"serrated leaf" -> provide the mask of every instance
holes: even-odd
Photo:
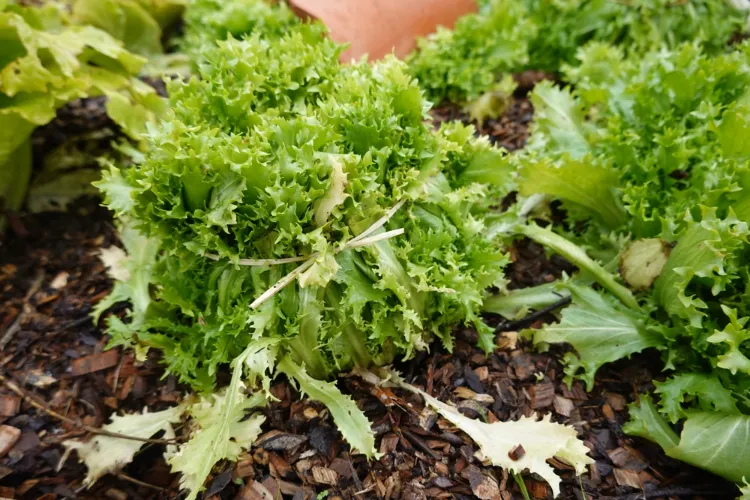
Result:
[[[330,186],[325,197],[316,202],[314,210],[315,223],[319,226],[325,225],[329,217],[335,208],[344,202],[350,196],[346,193],[347,175],[343,168],[342,160],[330,155],[331,172],[330,177]]]
[[[248,398],[244,393],[245,386],[242,380],[245,364],[249,355],[253,352],[251,346],[233,362],[232,377],[231,381],[224,391],[203,398],[189,409],[198,427],[189,441],[179,446],[169,460],[172,470],[181,474],[180,487],[188,491],[188,500],[195,500],[215,464],[221,460],[236,460],[240,453],[250,447],[261,431],[260,425],[266,420],[264,416],[257,414],[246,419],[246,412],[266,401],[262,395]]]
[[[550,81],[543,81],[535,87],[531,96],[531,100],[535,110],[534,121],[534,131],[531,148],[550,147],[559,152],[567,153],[572,159],[579,159],[589,152],[590,148],[584,128],[584,118],[583,113],[569,91],[557,88]]]
[[[703,299],[691,293],[689,287],[693,278],[704,278],[711,281],[711,291],[715,295],[723,290],[732,270],[728,264],[732,262],[734,249],[741,247],[747,239],[750,232],[747,224],[731,217],[723,220],[716,217],[715,210],[706,210],[699,222],[688,218],[687,226],[672,251],[662,273],[654,285],[654,297],[669,313],[688,320],[693,327],[701,327],[707,305]]]
[[[693,407],[729,414],[738,413],[734,397],[730,391],[726,389],[717,377],[709,375],[693,373],[682,373],[671,377],[663,382],[655,382],[656,394],[660,394],[661,406],[661,412],[674,424],[687,417],[686,410],[682,405],[686,404],[688,408]]]
[[[604,364],[624,358],[650,347],[658,347],[661,343],[661,339],[649,332],[641,317],[635,312],[619,307],[611,300],[590,288],[568,284],[573,304],[563,310],[560,322],[556,324],[549,324],[533,332],[534,344],[568,343],[575,349],[575,353],[565,357],[568,382],[574,377],[581,377],[586,383],[588,390],[593,389],[595,372]]]
[[[93,184],[101,190],[104,195],[107,206],[118,215],[126,214],[132,209],[134,201],[133,198],[134,192],[139,188],[124,178],[121,170],[112,165],[107,169],[102,172],[102,179]]]
[[[97,322],[101,314],[107,309],[118,302],[129,301],[132,306],[131,319],[133,327],[137,327],[144,323],[147,311],[152,300],[150,289],[150,285],[159,250],[159,243],[156,239],[146,237],[133,227],[132,222],[122,218],[118,224],[121,240],[125,247],[126,252],[116,248],[103,249],[100,253],[101,260],[108,268],[108,273],[115,281],[115,285],[109,295],[96,304],[92,313],[93,320]]]
[[[278,369],[292,378],[299,386],[300,390],[313,400],[319,401],[326,405],[343,437],[354,449],[370,458],[377,458],[380,454],[376,451],[374,435],[369,421],[350,396],[342,394],[335,384],[314,379],[307,374],[305,368],[294,363],[289,357],[284,357],[278,365]]]
[[[142,414],[137,413],[123,416],[114,415],[110,418],[110,423],[102,427],[103,430],[142,439],[134,440],[102,435],[96,435],[87,442],[72,440],[63,441],[63,446],[69,451],[76,450],[80,460],[86,463],[88,470],[84,483],[88,488],[106,473],[116,473],[132,461],[135,454],[145,443],[141,440],[150,438],[159,432],[171,432],[171,424],[178,423],[186,409],[185,405],[181,405],[163,411],[150,413],[145,410]]]
[[[588,454],[589,450],[577,436],[577,431],[574,427],[552,422],[549,414],[538,420],[536,414],[529,417],[521,417],[518,421],[487,423],[466,417],[457,410],[402,380],[397,374],[391,372],[390,379],[403,388],[422,396],[427,404],[437,410],[440,414],[473,439],[479,446],[484,459],[489,461],[494,466],[501,467],[512,473],[519,474],[525,470],[540,475],[551,486],[554,497],[559,494],[561,481],[547,461],[554,457],[574,467],[577,474],[583,474],[594,461]],[[525,453],[516,460],[511,458],[512,452],[517,446],[521,446]]]
[[[742,348],[743,344],[750,340],[750,329],[746,328],[749,317],[737,318],[737,309],[732,309],[726,306],[722,305],[722,310],[729,319],[729,322],[722,331],[717,330],[706,340],[710,343],[724,345],[728,348],[724,353],[717,356],[717,366],[724,369],[728,370],[733,374],[739,372],[750,375],[750,359]]]

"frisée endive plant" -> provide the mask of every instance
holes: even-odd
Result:
[[[364,414],[331,381],[337,373],[356,367],[381,366],[424,350],[434,338],[452,350],[452,328],[461,323],[476,327],[481,347],[489,351],[494,347],[494,332],[479,316],[487,288],[504,288],[507,258],[498,243],[486,237],[485,217],[492,203],[487,193],[503,194],[513,181],[504,153],[474,135],[473,128],[454,123],[436,131],[426,122],[428,105],[403,63],[395,59],[341,65],[337,60],[343,47],[327,39],[322,25],[296,23],[281,34],[257,30],[243,40],[229,39],[204,46],[197,57],[197,74],[187,81],[169,82],[170,116],[148,129],[148,152],[132,168],[111,167],[99,184],[108,205],[120,218],[130,255],[117,260],[107,253],[111,271],[121,275],[116,292],[96,313],[118,300],[132,300],[135,306],[127,322],[109,317],[110,344],[163,351],[167,370],[205,395],[186,410],[196,426],[192,439],[172,454],[172,467],[183,474],[183,485],[194,498],[217,460],[232,459],[256,437],[259,419],[242,420],[262,396],[270,398],[270,380],[282,372],[308,396],[325,403],[347,442],[368,457],[376,456],[374,435]],[[579,447],[549,451],[581,468],[589,461]],[[215,394],[217,372],[228,364],[233,372],[230,385]]]

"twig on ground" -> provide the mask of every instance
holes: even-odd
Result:
[[[441,462],[442,458],[440,455],[429,447],[422,439],[413,433],[407,430],[402,428],[401,432],[412,444],[416,446],[421,450],[429,455],[434,459]]]
[[[496,329],[496,333],[507,331],[514,331],[521,327],[540,319],[552,312],[571,303],[572,299],[571,296],[565,296],[555,303],[533,312],[521,319],[508,322],[501,322]]]
[[[144,482],[120,472],[117,475],[117,477],[126,481],[137,485],[143,487],[151,489],[158,491],[168,491],[164,488],[148,483]]]
[[[40,290],[44,277],[44,272],[40,270],[37,274],[32,284],[24,297],[21,311],[13,322],[0,337],[0,351],[4,350],[5,346],[10,342],[15,334],[20,330],[25,318],[34,312],[34,308],[29,303],[30,299]]]
[[[31,397],[27,392],[14,382],[4,375],[0,374],[0,381],[10,390],[34,407],[42,411],[52,417],[91,433],[111,437],[156,444],[175,444],[179,439],[154,439],[142,438],[108,431],[87,425],[60,414],[50,409],[44,404]]]

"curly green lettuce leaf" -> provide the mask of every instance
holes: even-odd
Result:
[[[673,47],[685,41],[694,41],[712,52],[720,52],[734,33],[743,29],[743,12],[723,0],[705,0],[676,5],[668,0],[640,0],[624,3],[615,3],[604,0],[568,0],[551,4],[540,0],[528,0],[535,24],[544,27],[530,44],[530,67],[552,71],[557,71],[562,63],[574,63],[577,49],[591,41],[620,45],[634,60],[641,54],[656,50],[664,46]]]
[[[724,290],[737,271],[739,264],[737,251],[745,245],[750,234],[747,223],[742,222],[732,216],[722,219],[718,218],[714,210],[704,210],[701,220],[693,220],[689,215],[686,228],[679,236],[661,275],[654,284],[654,296],[657,301],[668,313],[686,320],[694,327],[700,327],[706,314],[707,302],[691,290],[691,283],[702,280],[714,297]]]
[[[419,81],[429,100],[436,103],[446,100],[460,103],[474,100],[494,86],[499,75],[524,65],[527,61],[527,47],[529,39],[533,37],[538,27],[528,22],[523,3],[506,0],[493,0],[490,7],[479,13],[466,15],[459,19],[452,30],[441,27],[434,33],[418,41],[416,51],[406,59],[412,73]]]
[[[574,303],[562,311],[560,323],[544,325],[541,329],[533,331],[534,344],[546,344],[565,343],[571,345],[576,352],[565,355],[567,379],[569,383],[575,377],[581,377],[585,382],[589,390],[593,389],[595,372],[604,364],[628,357],[647,348],[660,346],[663,340],[650,331],[647,324],[639,314],[620,306],[606,296],[590,288],[572,284],[567,285]]]
[[[710,57],[696,44],[683,44],[671,51],[651,52],[640,58],[625,58],[622,49],[595,42],[580,49],[578,65],[566,67],[566,77],[575,87],[575,93],[566,92],[544,84],[539,86],[550,102],[556,102],[551,115],[540,118],[530,141],[534,154],[524,153],[520,163],[531,175],[536,165],[566,166],[576,154],[592,174],[610,171],[616,187],[611,200],[603,200],[601,209],[608,213],[626,212],[618,216],[603,217],[598,211],[568,203],[569,216],[574,219],[590,219],[606,229],[632,233],[639,238],[660,236],[662,220],[681,219],[688,210],[698,215],[697,205],[715,207],[722,216],[735,206],[744,211],[742,189],[746,189],[743,158],[739,152],[728,150],[730,137],[742,138],[742,126],[729,122],[743,114],[745,90],[750,82],[746,44],[733,51]],[[589,189],[589,198],[606,197],[607,188],[602,193]],[[537,111],[545,112],[547,104],[537,98]],[[590,237],[594,239],[597,228],[590,228]],[[584,115],[588,118],[584,123],[579,119]]]
[[[134,196],[136,191],[139,187],[129,181],[117,167],[110,165],[108,169],[102,171],[102,179],[93,184],[103,193],[105,203],[117,216],[127,214],[134,206]]]
[[[734,34],[745,29],[745,13],[725,0],[696,0],[679,4],[666,0],[637,0],[629,2],[613,2],[606,0],[567,0],[552,2],[541,0],[525,0],[514,2],[502,0],[487,0],[482,2],[479,12],[467,15],[458,20],[453,30],[441,29],[419,42],[417,49],[408,59],[414,74],[426,90],[430,99],[436,102],[446,99],[456,102],[474,99],[490,89],[503,73],[519,72],[525,69],[540,70],[556,73],[565,65],[575,65],[577,52],[580,47],[592,42],[617,45],[633,59],[664,47],[673,48],[684,42],[692,42],[710,53],[720,53]]]
[[[671,377],[663,382],[655,382],[656,389],[655,393],[660,395],[661,411],[673,425],[687,417],[692,408],[700,409],[704,411],[714,411],[729,414],[739,413],[733,394],[726,388],[717,377],[705,374],[691,373],[681,373]]]
[[[287,29],[301,23],[300,18],[287,6],[286,2],[270,2],[263,0],[192,0],[186,9],[184,18],[185,32],[180,45],[194,60],[206,46],[231,38],[241,39],[252,34],[261,34],[268,37],[281,37]]]
[[[531,100],[535,110],[534,123],[534,131],[529,145],[532,149],[551,148],[558,151],[568,153],[572,159],[579,159],[591,150],[585,129],[584,115],[579,103],[575,101],[569,90],[558,88],[550,81],[543,81],[536,86],[531,96]]]
[[[716,363],[718,367],[728,370],[733,374],[740,372],[750,376],[750,349],[747,348],[750,346],[750,330],[746,327],[749,317],[738,318],[738,311],[721,304],[722,310],[729,320],[723,330],[717,330],[706,340],[710,343],[720,345],[727,347],[726,351],[716,357]]]
[[[121,220],[118,226],[120,239],[125,247],[125,251],[116,246],[100,250],[100,258],[107,268],[110,276],[115,282],[111,292],[92,309],[92,317],[95,322],[99,319],[102,313],[117,303],[127,301],[133,306],[130,315],[132,328],[137,328],[145,322],[147,312],[152,300],[149,288],[152,281],[153,269],[156,263],[159,250],[159,241],[152,238],[148,238],[134,228],[133,223]]]
[[[358,363],[388,362],[398,355],[411,357],[437,338],[451,350],[453,328],[460,322],[478,327],[482,347],[491,351],[495,336],[480,314],[486,288],[505,286],[503,269],[508,260],[499,242],[485,237],[485,216],[493,202],[490,194],[510,191],[513,179],[509,159],[485,139],[475,139],[472,127],[446,126],[435,132],[425,121],[428,106],[403,63],[391,57],[373,64],[340,65],[338,58],[342,48],[324,37],[321,25],[298,25],[279,38],[258,31],[243,40],[231,39],[204,47],[198,76],[169,84],[171,116],[146,131],[150,145],[141,162],[131,168],[110,169],[99,184],[108,206],[132,220],[148,237],[160,240],[164,254],[153,280],[153,293],[169,322],[150,323],[132,334],[139,344],[170,340],[165,362],[185,382],[198,383],[239,354],[251,338],[289,338],[281,346],[315,378],[327,378]],[[280,292],[268,295],[278,283],[284,284]]]

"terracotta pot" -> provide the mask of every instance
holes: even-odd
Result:
[[[405,57],[415,46],[417,38],[435,31],[438,26],[452,27],[457,19],[464,14],[476,11],[477,7],[475,0],[290,0],[290,4],[298,15],[320,19],[328,28],[332,39],[340,43],[349,42],[350,48],[342,54],[341,61],[347,61],[368,54],[368,60],[376,60],[392,52],[398,57]]]

